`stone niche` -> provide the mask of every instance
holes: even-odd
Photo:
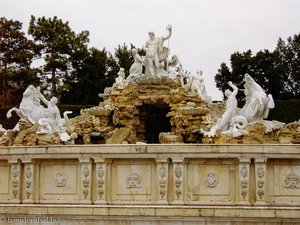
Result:
[[[83,137],[83,143],[91,143],[91,134],[97,132],[101,137],[102,143],[112,144],[146,142],[147,143],[186,143],[199,141],[193,131],[213,122],[210,115],[207,103],[202,100],[197,96],[186,91],[178,80],[173,80],[161,77],[153,79],[148,83],[129,84],[122,89],[112,87],[104,97],[104,101],[99,104],[99,106],[89,109],[82,110],[81,115],[72,120],[76,133]]]

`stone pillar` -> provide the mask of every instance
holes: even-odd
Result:
[[[92,167],[91,160],[89,159],[79,159],[81,170],[81,182],[82,188],[81,195],[81,199],[80,203],[87,204],[91,204],[91,193],[92,175]]]
[[[168,159],[158,159],[156,160],[157,170],[157,204],[168,204]]]
[[[266,166],[267,158],[258,158],[256,159],[255,160],[255,171],[256,189],[256,200],[255,205],[266,205]]]
[[[107,183],[107,171],[106,173],[107,167],[106,160],[102,158],[98,159],[94,159],[94,161],[96,165],[96,201],[93,203],[98,204],[106,204],[107,202],[107,195],[106,191]]]
[[[250,165],[251,159],[249,158],[240,158],[239,161],[239,183],[238,181],[239,186],[238,191],[239,189],[239,204],[246,205],[250,205],[249,192],[249,185]]]
[[[184,192],[184,182],[183,184],[184,178],[184,159],[182,158],[172,158],[173,166],[173,181],[174,199],[173,204],[184,204],[184,198],[183,200]]]
[[[17,160],[9,160],[8,162],[10,165],[10,183],[9,198],[9,202],[16,203],[21,203],[21,164],[20,160],[16,159]]]
[[[34,203],[34,195],[35,197],[34,190],[34,182],[35,166],[32,161],[33,160],[23,160],[22,163],[24,164],[23,183],[23,203]]]

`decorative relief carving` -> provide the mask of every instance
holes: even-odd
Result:
[[[12,170],[12,191],[14,198],[17,198],[18,193],[19,181],[19,171],[20,173],[19,165],[13,165]]]
[[[208,173],[205,177],[205,182],[207,187],[210,188],[215,188],[219,182],[219,180],[218,176],[214,173]]]
[[[55,181],[56,187],[64,187],[66,185],[67,181],[67,176],[64,172],[61,172],[57,173],[55,177]]]
[[[160,168],[159,169],[159,177],[160,175],[159,185],[160,191],[159,191],[161,198],[161,199],[165,199],[164,198],[166,194],[167,181],[166,179],[167,171],[164,165],[165,164],[161,164]]]
[[[245,200],[245,199],[248,194],[248,172],[249,174],[247,167],[244,165],[243,165],[240,171],[241,181],[241,195],[244,200]]]
[[[265,182],[264,181],[265,171],[263,167],[261,166],[259,166],[257,170],[257,193],[260,199],[262,199],[265,193],[264,190],[264,186]]]
[[[104,184],[104,180],[103,180],[105,173],[104,169],[102,164],[100,164],[99,166],[98,164],[97,171],[98,182],[97,180],[98,188],[98,194],[100,199],[102,199],[104,194],[104,188],[103,190]]]
[[[288,174],[285,178],[285,188],[290,189],[299,189],[300,187],[300,178],[296,173],[292,172]]]
[[[141,177],[138,173],[134,172],[130,174],[129,175],[126,180],[127,186],[127,188],[141,188],[140,183],[141,185]]]
[[[32,184],[32,173],[33,175],[32,171],[31,166],[28,166],[26,169],[25,173],[26,179],[25,185],[26,187],[26,198],[29,199],[32,194],[31,188]]]
[[[85,165],[82,172],[83,174],[83,191],[84,199],[86,199],[89,193],[89,187],[90,183],[89,178],[90,174],[90,170],[87,165]]]
[[[181,189],[181,185],[182,183],[181,179],[183,172],[181,166],[178,164],[177,163],[175,170],[175,177],[176,177],[175,181],[175,185],[176,189],[175,188],[175,193],[177,197],[177,199],[179,199],[182,193]]]

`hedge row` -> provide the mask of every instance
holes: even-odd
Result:
[[[300,100],[290,100],[284,101],[279,100],[275,101],[275,109],[270,110],[268,120],[277,120],[282,122],[289,123],[300,119]],[[0,124],[2,124],[4,128],[8,129],[12,129],[19,119],[15,113],[14,112],[12,118],[8,119],[6,119],[6,114],[9,109],[4,108],[0,108]],[[77,116],[80,114],[80,110],[84,108],[89,108],[94,106],[71,105],[59,105],[59,108],[61,112],[68,111],[72,111],[74,112],[68,116],[71,118]],[[239,105],[241,106],[245,103],[239,101]]]

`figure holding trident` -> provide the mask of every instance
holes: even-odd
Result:
[[[155,37],[155,33],[153,32],[148,32],[149,38],[150,39],[146,42],[144,47],[146,51],[145,64],[145,74],[148,75],[158,75],[158,72],[160,67],[160,63],[165,60],[168,56],[169,52],[168,48],[163,47],[164,41],[169,39],[171,37],[172,31],[172,27],[173,26],[169,25],[165,28],[168,32],[168,35],[165,37]]]

